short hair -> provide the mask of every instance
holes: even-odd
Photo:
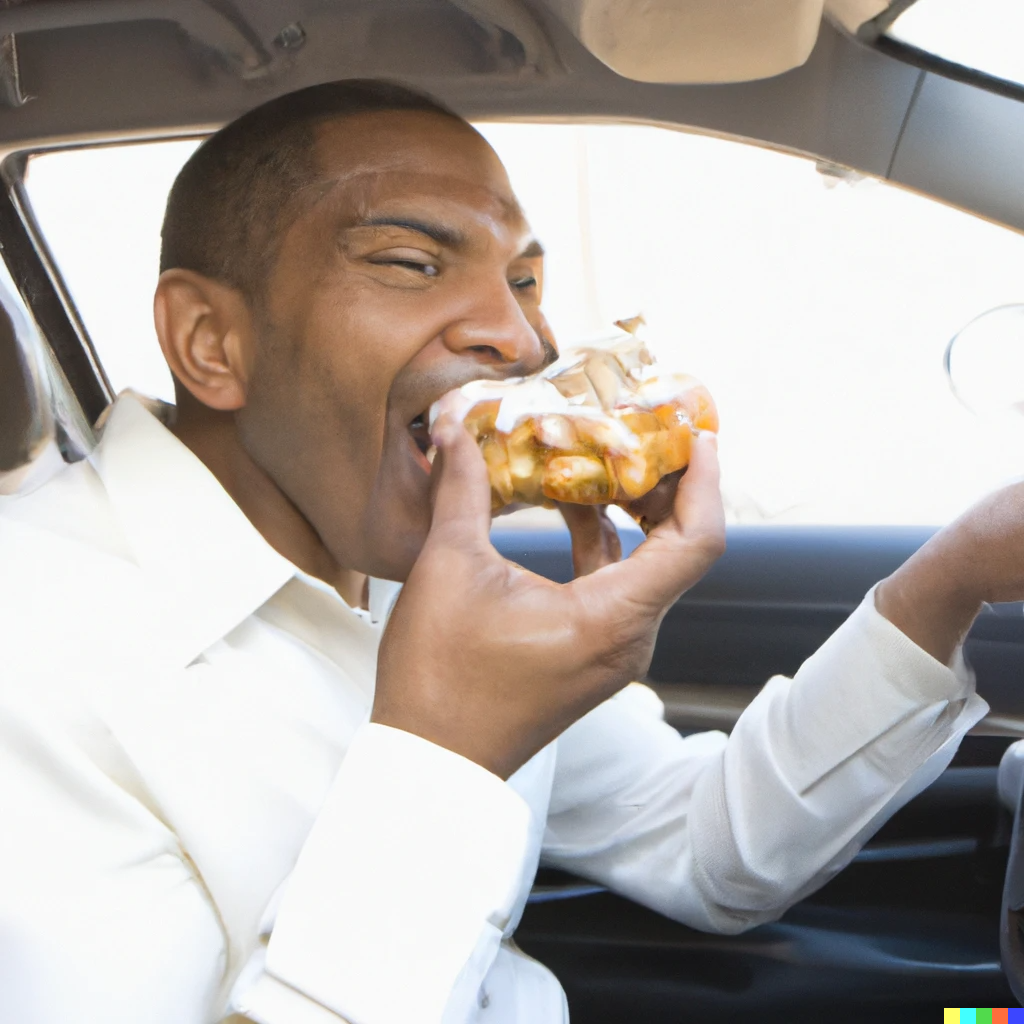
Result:
[[[350,79],[316,85],[272,99],[232,121],[203,142],[181,169],[170,191],[162,227],[160,269],[185,268],[239,289],[251,303],[258,301],[262,285],[273,266],[288,202],[316,176],[316,128],[324,122],[360,113],[394,111],[424,111],[464,121],[448,107],[429,96],[389,80]]]

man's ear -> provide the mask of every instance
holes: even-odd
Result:
[[[154,297],[154,315],[156,331],[165,358],[174,376],[201,404],[216,410],[229,411],[238,409],[245,405],[254,341],[252,318],[245,300],[238,290],[189,270],[174,268],[161,273]]]

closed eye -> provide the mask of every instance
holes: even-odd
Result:
[[[533,276],[528,276],[526,277],[510,281],[510,286],[514,289],[520,291],[524,291],[537,285],[537,279]]]
[[[439,272],[438,268],[435,264],[417,262],[417,261],[397,259],[374,261],[379,265],[393,266],[405,269],[431,277],[437,276]]]

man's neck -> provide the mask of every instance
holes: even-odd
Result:
[[[179,407],[179,415],[170,429],[207,467],[254,526],[272,547],[304,572],[332,585],[346,602],[353,607],[366,607],[367,576],[339,566],[308,521],[273,481],[261,470],[240,445],[231,414],[209,410],[183,409]]]

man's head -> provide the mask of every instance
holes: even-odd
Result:
[[[470,379],[532,373],[548,359],[552,348],[540,309],[541,256],[496,155],[469,124],[429,98],[389,83],[350,81],[317,86],[271,101],[227,126],[200,147],[178,177],[167,205],[156,307],[157,333],[177,381],[180,417],[208,425],[297,509],[341,567],[403,579],[421,547],[429,524],[428,466],[410,427],[440,394]]]

